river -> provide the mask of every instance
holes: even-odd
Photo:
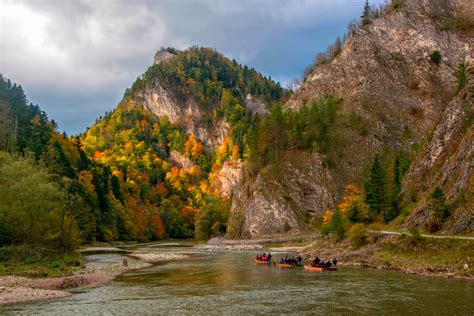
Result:
[[[408,314],[425,315],[474,315],[474,282],[438,279],[403,274],[398,272],[342,267],[336,272],[319,273],[298,268],[288,269],[271,266],[258,266],[253,261],[255,252],[245,251],[213,251],[197,250],[188,244],[140,246],[144,252],[175,252],[191,254],[191,258],[177,262],[164,263],[142,270],[130,272],[119,277],[113,282],[103,286],[80,288],[73,291],[74,295],[63,300],[16,305],[0,308],[0,314],[76,315],[81,314],[131,315],[154,314],[185,314],[189,315],[204,314],[208,315],[217,314],[343,314],[404,315]],[[99,262],[120,262],[123,257],[119,254],[96,254],[87,257],[90,265]],[[275,253],[276,258],[282,256]]]

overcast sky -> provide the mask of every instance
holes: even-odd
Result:
[[[0,73],[23,86],[29,100],[41,106],[51,118],[57,121],[60,129],[70,134],[81,132],[88,126],[92,125],[96,117],[115,107],[122,97],[125,89],[152,64],[154,54],[157,49],[170,46],[183,49],[193,45],[212,47],[229,57],[253,67],[283,84],[301,75],[316,53],[324,50],[336,37],[344,34],[348,22],[360,16],[364,0],[225,0],[161,0],[157,1],[109,0],[30,0],[0,0]],[[383,0],[374,0],[370,3],[378,3]]]

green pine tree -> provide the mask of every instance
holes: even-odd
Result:
[[[439,227],[441,227],[441,224],[448,214],[448,209],[446,205],[446,200],[444,191],[440,187],[436,187],[431,193],[430,195],[430,199],[428,205],[428,206],[434,213],[438,226]]]
[[[370,22],[371,7],[370,6],[368,0],[366,0],[363,11],[362,16],[361,14],[362,24],[363,26],[368,25]]]
[[[373,162],[372,166],[370,168],[369,173],[368,180],[365,185],[365,189],[366,193],[365,200],[369,208],[369,212],[371,219],[373,219],[384,212],[386,208],[387,201],[386,192],[386,178],[385,171],[379,159],[378,155],[376,155]]]

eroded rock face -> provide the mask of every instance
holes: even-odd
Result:
[[[164,62],[175,55],[167,51],[162,50],[158,50],[160,51],[157,51],[154,57],[154,64],[158,64],[162,62]]]
[[[312,154],[300,152],[291,152],[284,155],[278,164],[268,166],[261,170],[256,177],[244,176],[241,183],[234,192],[231,211],[245,214],[244,235],[254,237],[278,233],[305,231],[308,222],[312,216],[321,216],[326,209],[334,205],[332,180],[330,174],[322,164],[321,157],[317,154]]]
[[[184,156],[175,150],[171,150],[170,152],[169,159],[171,163],[181,168],[186,170],[192,167],[194,164],[190,159]]]
[[[262,101],[259,99],[248,94],[246,97],[246,105],[245,103],[246,108],[252,112],[252,113],[265,114],[269,112],[268,106]]]
[[[141,104],[145,109],[149,111],[153,114],[157,116],[167,116],[172,123],[178,122],[183,114],[184,110],[175,100],[173,96],[157,82],[155,81],[152,86],[146,88],[140,91],[137,98],[137,104]]]
[[[219,120],[213,128],[209,128],[202,120],[203,113],[199,106],[192,100],[183,103],[177,102],[173,95],[163,88],[161,84],[156,80],[137,94],[135,104],[143,106],[146,110],[158,117],[168,117],[171,123],[179,124],[190,134],[192,133],[209,148],[213,148],[222,142],[224,136],[228,134],[228,125],[223,119]]]
[[[474,128],[469,117],[474,111],[474,81],[472,77],[466,88],[449,104],[444,112],[441,122],[437,125],[429,144],[419,157],[412,165],[404,179],[403,189],[406,196],[411,191],[419,192],[420,198],[424,196],[428,199],[429,193],[436,187],[441,187],[446,195],[447,202],[451,203],[457,199],[458,203],[454,205],[453,215],[444,228],[456,233],[474,231],[474,177],[473,173],[474,163]],[[431,216],[431,211],[427,209],[426,204],[421,204],[407,221],[407,226],[414,225]]]
[[[213,175],[213,190],[220,193],[224,198],[231,198],[233,193],[237,190],[241,182],[243,169],[243,165],[240,160],[228,159],[224,163],[221,169],[214,174]]]

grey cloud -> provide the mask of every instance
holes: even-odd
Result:
[[[287,81],[300,75],[317,51],[321,51],[339,35],[344,33],[347,22],[359,16],[364,1],[344,0],[263,0],[259,1],[171,0],[154,1],[100,0],[61,1],[53,0],[4,1],[0,5],[0,72],[23,85],[30,99],[41,106],[59,123],[60,127],[70,133],[80,132],[106,110],[112,109],[120,99],[124,90],[151,64],[154,52],[162,46],[172,46],[182,49],[194,45],[213,47],[231,58],[253,67],[278,80]]]

